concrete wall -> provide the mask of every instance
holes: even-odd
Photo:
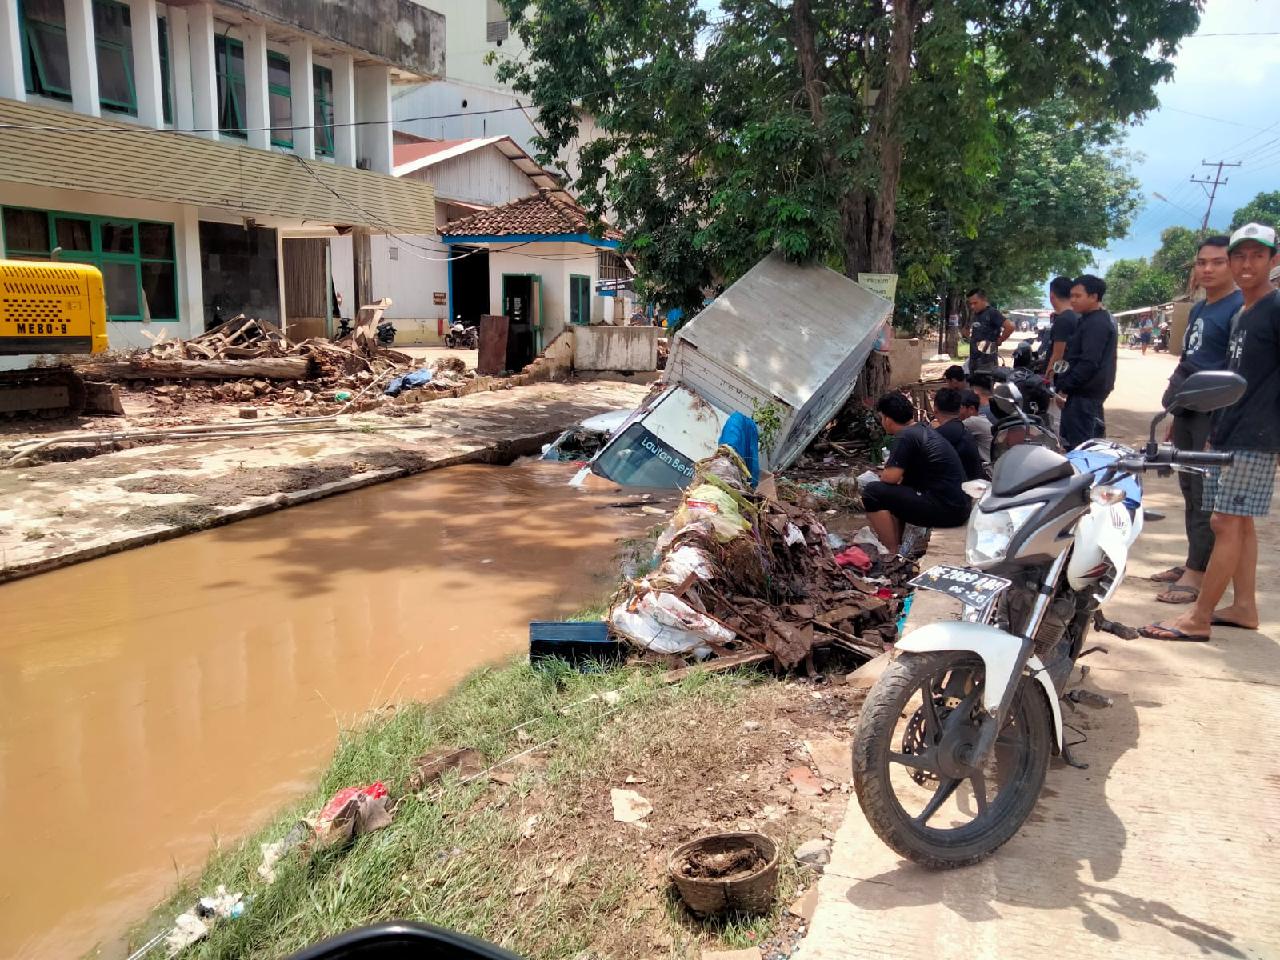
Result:
[[[445,76],[445,19],[441,14],[411,0],[360,0],[356,2],[319,2],[315,0],[221,0],[220,5],[282,24],[351,49],[385,63],[425,78]]]
[[[501,43],[487,40],[487,25],[491,17],[502,20],[507,18],[498,3],[491,3],[486,0],[419,0],[422,5],[444,15],[445,23],[444,41],[448,55],[443,74],[447,79],[492,89],[503,88],[496,78],[497,63],[490,65],[484,61],[491,52],[499,59],[518,58],[524,53],[524,47],[513,31]]]
[[[653,371],[657,369],[657,341],[664,331],[657,327],[593,326],[574,327],[574,369],[580,371]]]
[[[569,282],[572,275],[587,275],[592,285],[592,318],[603,318],[604,305],[594,291],[598,272],[595,248],[575,243],[533,243],[504,250],[501,244],[491,244],[490,265],[490,307],[496,313],[503,309],[502,280],[504,274],[531,274],[541,277],[541,317],[542,327],[540,345],[549,344],[568,324]]]
[[[922,346],[919,337],[909,339],[896,339],[891,342],[890,353],[890,387],[898,387],[918,382],[922,374]]]

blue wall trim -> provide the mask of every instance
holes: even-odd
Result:
[[[511,243],[546,242],[574,242],[607,249],[618,249],[621,245],[621,241],[609,239],[598,239],[586,234],[520,234],[503,236],[487,235],[446,236],[440,238],[446,244]]]

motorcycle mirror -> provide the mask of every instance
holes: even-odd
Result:
[[[1241,375],[1228,371],[1208,370],[1191,374],[1177,390],[1168,408],[1170,413],[1176,415],[1189,412],[1206,413],[1229,406],[1238,401],[1245,391],[1247,384]]]

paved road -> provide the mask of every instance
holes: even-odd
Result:
[[[930,874],[899,859],[871,833],[854,798],[820,889],[820,906],[798,960],[849,958],[1020,958],[1057,953],[1086,958],[1280,958],[1280,772],[1272,731],[1280,706],[1280,525],[1274,517],[1261,526],[1260,631],[1221,630],[1209,645],[1102,639],[1110,653],[1090,656],[1087,686],[1114,699],[1114,706],[1066,716],[1089,739],[1076,750],[1090,768],[1082,772],[1055,762],[1033,819],[996,857],[974,868]],[[1149,480],[1147,500],[1170,513],[1138,543],[1127,583],[1106,612],[1125,623],[1142,624],[1167,608],[1150,600],[1157,588],[1143,577],[1182,560],[1183,540],[1176,480]],[[1166,356],[1122,353],[1118,389],[1107,409],[1113,438],[1137,439],[1157,402],[1173,362]]]

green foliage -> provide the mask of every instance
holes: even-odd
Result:
[[[752,419],[756,422],[759,432],[760,447],[767,453],[772,454],[774,445],[782,426],[782,408],[778,403],[771,401],[765,404],[753,401]]]
[[[1194,262],[1201,234],[1186,227],[1175,226],[1164,230],[1160,248],[1149,258],[1121,259],[1112,264],[1105,276],[1108,287],[1106,298],[1107,306],[1113,311],[1121,311],[1168,302],[1185,291],[1189,274]]]
[[[817,260],[847,272],[894,269],[892,245],[903,251],[896,265],[907,299],[982,268],[995,278],[997,255],[1018,254],[1007,283],[1017,286],[1034,270],[1078,264],[1083,245],[1109,238],[1132,207],[1116,154],[1096,151],[1109,122],[1129,119],[1157,105],[1153,86],[1170,75],[1177,43],[1197,27],[1202,0],[1066,0],[1013,4],[1005,0],[920,0],[892,5],[829,0],[722,0],[715,20],[692,0],[503,0],[527,55],[501,63],[498,75],[534,101],[542,134],[536,144],[542,162],[558,165],[586,206],[599,216],[611,212],[639,266],[641,290],[666,306],[698,307],[705,290],[733,280],[764,254],[777,248],[796,260]],[[974,249],[952,249],[959,237]]]
[[[1233,231],[1249,222],[1255,222],[1280,228],[1280,191],[1273,191],[1260,193],[1252,200],[1235,211],[1229,229]]]

